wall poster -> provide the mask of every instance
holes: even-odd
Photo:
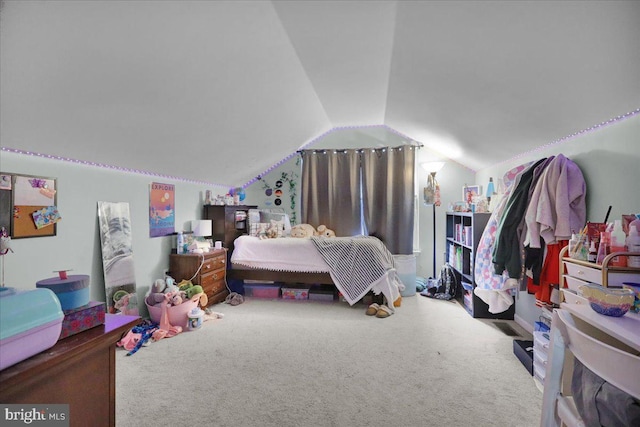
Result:
[[[112,314],[139,315],[137,300],[132,244],[132,237],[129,204],[125,202],[98,202],[98,211],[106,298],[107,312]]]
[[[149,221],[150,237],[156,237],[170,235],[175,232],[175,185],[158,183],[152,183],[150,189]]]

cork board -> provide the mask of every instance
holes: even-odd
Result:
[[[11,223],[11,237],[15,239],[18,238],[52,236],[56,236],[56,223],[60,218],[50,222],[45,227],[41,224],[37,226],[33,214],[40,210],[57,206],[57,188],[55,179],[43,177],[22,175],[12,175],[11,194],[12,192]]]

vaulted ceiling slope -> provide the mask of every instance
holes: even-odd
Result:
[[[241,186],[302,146],[313,145],[330,129],[375,126],[418,142],[473,169],[480,169],[640,108],[640,1],[96,1],[87,1],[4,1],[0,16],[0,139],[3,148],[34,152],[216,184]]]

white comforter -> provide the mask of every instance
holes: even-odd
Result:
[[[257,237],[244,235],[237,238],[234,243],[234,248],[231,258],[232,264],[255,268],[277,271],[298,272],[330,272],[329,266],[325,262],[310,239],[288,237],[262,240]]]
[[[398,278],[396,270],[392,266],[391,254],[389,254],[389,264],[381,268],[385,270],[374,276],[368,278],[372,281],[366,286],[357,286],[357,281],[348,279],[357,273],[350,271],[336,271],[337,265],[332,270],[326,262],[311,239],[301,238],[291,238],[261,239],[252,236],[244,235],[237,238],[234,242],[234,248],[231,258],[231,263],[235,265],[274,271],[301,272],[325,272],[330,274],[334,283],[347,302],[352,305],[359,301],[370,289],[376,294],[382,293],[385,297],[389,308],[395,312],[393,302],[397,300],[404,286]],[[338,238],[335,240],[344,239],[356,239],[364,243],[368,238]]]

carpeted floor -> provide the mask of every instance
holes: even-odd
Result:
[[[130,357],[122,348],[116,351],[116,423],[118,427],[169,426],[403,426],[485,426],[526,427],[539,425],[542,395],[527,371],[513,354],[513,337],[486,320],[472,319],[457,302],[430,299],[418,295],[404,298],[397,313],[386,319],[365,316],[366,306],[334,302],[266,300],[249,298],[239,306],[220,304],[212,307],[225,315],[223,319],[205,322],[202,328],[153,343]],[[513,322],[506,322],[516,331],[522,329]]]

